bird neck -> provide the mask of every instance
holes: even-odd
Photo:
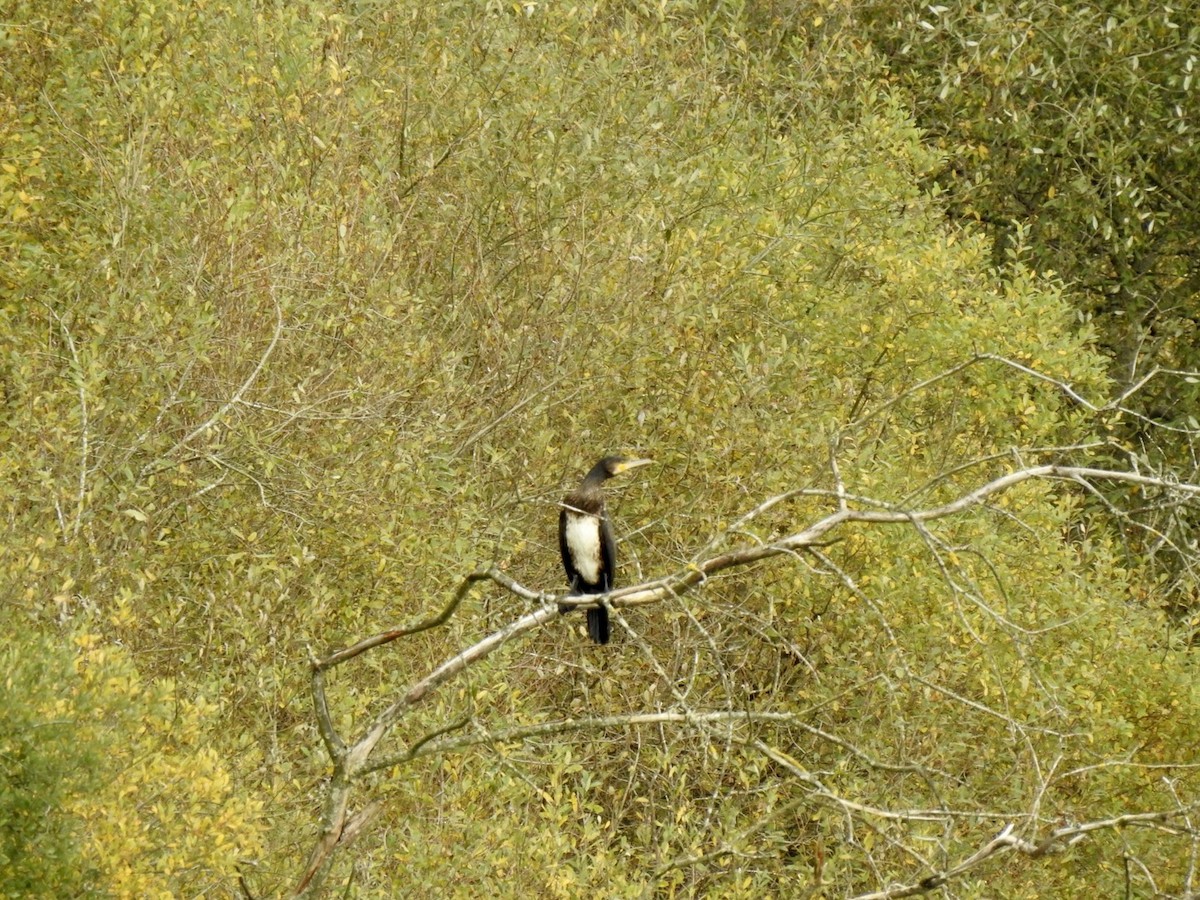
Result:
[[[587,490],[598,490],[601,485],[607,480],[609,474],[603,459],[594,465],[584,478],[580,488],[581,492]]]
[[[584,484],[577,490],[566,497],[563,504],[569,509],[592,515],[602,515],[604,508],[604,498],[598,483],[590,486],[585,479]]]

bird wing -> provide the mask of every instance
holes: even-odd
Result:
[[[602,512],[601,519],[601,572],[602,590],[606,592],[613,589],[615,582],[616,550],[616,541],[610,520],[606,512]]]
[[[561,558],[570,590],[574,592],[578,578],[578,573],[574,565],[568,545],[567,538],[567,509],[561,509],[559,519],[559,538]]]

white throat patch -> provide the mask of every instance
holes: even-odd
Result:
[[[566,526],[566,540],[572,561],[582,581],[594,586],[600,582],[601,555],[601,540],[600,519],[596,516],[567,511]]]

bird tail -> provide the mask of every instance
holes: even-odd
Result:
[[[588,633],[592,641],[598,644],[607,644],[609,640],[609,617],[607,608],[602,606],[586,611]]]

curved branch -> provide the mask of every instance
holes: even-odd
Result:
[[[844,508],[802,530],[768,545],[756,545],[728,552],[692,565],[682,572],[654,581],[616,590],[607,595],[597,595],[575,603],[573,598],[562,600],[564,605],[583,605],[603,599],[613,607],[634,607],[654,603],[689,589],[719,571],[745,565],[775,556],[818,545],[826,534],[846,521],[885,524],[905,524],[922,523],[948,517],[984,503],[988,498],[1029,480],[1044,479],[1119,481],[1200,496],[1200,485],[1183,482],[1167,482],[1162,479],[1124,471],[1048,464],[1018,470],[997,478],[958,498],[940,506],[922,510],[908,510],[883,508],[863,509]],[[847,501],[861,504],[874,501],[848,496]]]
[[[558,605],[553,603],[543,606],[525,615],[447,660],[428,675],[414,683],[404,694],[378,716],[362,739],[353,746],[347,756],[348,773],[353,777],[360,774],[374,748],[406,710],[420,701],[439,686],[490,654],[515,636],[534,629],[556,618],[560,613]]]
[[[827,544],[829,534],[844,523],[906,524],[916,526],[985,505],[989,498],[1035,478],[1081,482],[1118,481],[1194,497],[1200,496],[1200,485],[1173,482],[1125,471],[1051,464],[1022,468],[994,479],[947,503],[926,509],[904,509],[869,498],[806,489],[781,495],[755,507],[744,519],[751,518],[778,502],[800,495],[820,495],[837,500],[837,511],[774,543],[743,546],[690,564],[685,569],[660,579],[589,597],[562,597],[528,589],[494,567],[469,574],[460,583],[447,605],[437,614],[416,624],[375,635],[312,664],[314,697],[323,737],[335,763],[322,833],[297,892],[308,891],[326,869],[345,829],[350,789],[359,777],[427,754],[454,747],[457,743],[436,740],[443,732],[435,732],[405,751],[372,764],[370,756],[406,711],[441,686],[512,639],[556,619],[561,610],[605,603],[615,609],[643,606],[679,596],[720,571]],[[333,730],[323,699],[323,671],[397,638],[436,627],[448,620],[474,585],[489,579],[514,594],[542,605],[451,657],[411,685],[369,725],[363,736],[347,749]],[[479,742],[498,741],[579,728],[679,721],[707,727],[716,722],[755,721],[754,714],[714,713],[660,713],[573,722],[547,723],[494,734]],[[888,819],[942,821],[952,810],[911,810],[897,813],[860,804],[834,794],[783,752],[755,739],[742,741],[791,772],[819,796],[850,812]],[[1032,852],[1008,829],[968,860],[905,890],[915,894],[931,889],[986,857],[1011,848]],[[1050,852],[1073,834],[1059,829],[1042,846],[1042,853]],[[1079,826],[1080,837],[1088,830],[1133,823],[1133,819]],[[871,896],[896,897],[909,894],[891,892]]]
[[[719,710],[707,712],[671,711],[556,720],[495,730],[462,738],[442,741],[432,740],[448,730],[444,729],[417,742],[406,752],[390,755],[360,770],[363,775],[403,764],[422,757],[459,751],[474,747],[510,743],[574,732],[608,728],[671,724],[727,722],[733,724],[768,723],[796,725],[800,723],[795,715],[788,713]]]
[[[1114,480],[1200,495],[1200,485],[1173,483],[1129,472],[1052,464],[1021,469],[993,480],[951,502],[925,510],[859,509],[844,507],[800,531],[771,544],[747,546],[712,557],[664,578],[588,597],[561,597],[535,592],[493,568],[466,576],[447,607],[440,614],[412,628],[388,631],[334,654],[318,665],[324,669],[401,636],[441,624],[450,616],[474,582],[492,580],[525,599],[552,600],[447,660],[428,675],[411,685],[406,692],[379,715],[361,740],[352,747],[346,760],[350,777],[360,772],[379,741],[384,737],[403,712],[443,684],[514,637],[553,620],[561,608],[586,608],[602,602],[618,609],[650,605],[692,589],[717,572],[819,545],[830,531],[847,522],[865,522],[881,524],[914,524],[944,518],[983,504],[989,497],[1029,480],[1046,478],[1076,480]]]
[[[1193,435],[1196,430],[1166,425],[1125,405],[1126,401],[1157,376],[1195,377],[1197,373],[1184,371],[1155,368],[1115,398],[1103,404],[1092,403],[1075,390],[1070,384],[1015,360],[994,353],[980,353],[927,379],[910,386],[860,417],[849,423],[848,428],[857,428],[908,398],[937,383],[956,376],[965,370],[981,363],[992,362],[1014,370],[1054,388],[1073,404],[1094,413],[1107,412],[1120,413],[1169,431]]]
[[[140,473],[139,478],[156,471],[158,467],[180,450],[214,426],[228,411],[238,404],[260,375],[274,351],[282,334],[284,322],[282,309],[276,300],[275,307],[277,321],[271,340],[252,371],[229,399],[208,419],[199,425],[153,462],[146,465]]]
[[[446,606],[438,613],[413,625],[398,628],[379,633],[333,653],[321,660],[312,662],[314,674],[350,660],[369,650],[400,638],[435,628],[447,622],[472,587],[480,581],[490,579],[518,593],[525,590],[493,566],[492,568],[474,572],[464,577]]]
[[[323,670],[314,666],[312,680],[312,688],[314,711],[320,733],[332,760],[338,762],[345,756],[345,744],[337,733],[332,721],[325,689]]]
[[[1200,809],[1200,803],[1173,810],[1130,814],[1056,829],[1041,841],[1035,842],[1025,839],[1014,833],[1015,827],[1010,823],[989,842],[965,859],[912,884],[893,887],[884,890],[856,896],[853,900],[894,900],[934,891],[991,857],[1015,851],[1036,858],[1064,851],[1094,832],[1136,826],[1145,826],[1165,828],[1172,819],[1186,819],[1190,812]]]

